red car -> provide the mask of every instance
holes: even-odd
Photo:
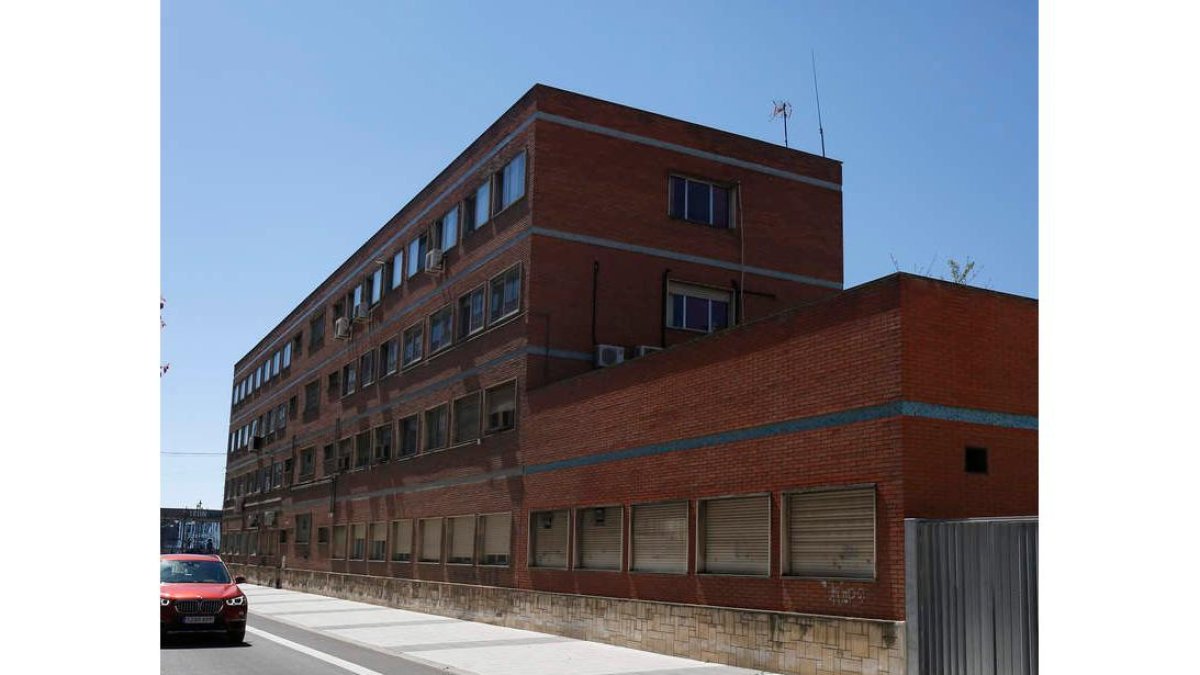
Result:
[[[222,560],[216,555],[182,554],[167,554],[160,557],[160,605],[161,637],[165,639],[169,633],[184,632],[222,632],[235,644],[240,644],[244,639],[248,609],[248,600],[237,585],[246,581],[242,576],[232,580]]]

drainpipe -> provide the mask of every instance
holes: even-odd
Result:
[[[667,321],[666,317],[667,313],[668,289],[669,277],[671,270],[668,268],[663,271],[662,280],[661,299],[662,303],[661,307],[660,316],[661,327],[660,332],[660,347],[667,348],[666,339]]]

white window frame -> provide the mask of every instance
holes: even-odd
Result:
[[[713,329],[712,301],[718,301],[727,302],[727,315],[726,328],[733,327],[736,323],[735,295],[733,290],[669,280],[667,289],[666,314],[666,324],[669,329],[686,331],[704,334],[708,334],[723,329]],[[674,304],[672,297],[676,295],[696,298],[708,301],[708,313],[707,324],[710,330],[704,330],[686,327],[684,317],[679,318],[679,325],[675,325]],[[685,312],[687,303],[685,298],[684,304]]]

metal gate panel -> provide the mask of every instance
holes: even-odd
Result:
[[[908,672],[914,675],[1037,675],[1037,518],[1000,518],[945,521],[906,519],[906,583]]]

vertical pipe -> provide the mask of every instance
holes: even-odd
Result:
[[[660,346],[665,349],[667,347],[666,340],[667,318],[666,320],[667,310],[669,277],[671,270],[668,268],[664,270],[662,277],[662,291],[661,296],[662,304],[660,314],[661,327]]]

